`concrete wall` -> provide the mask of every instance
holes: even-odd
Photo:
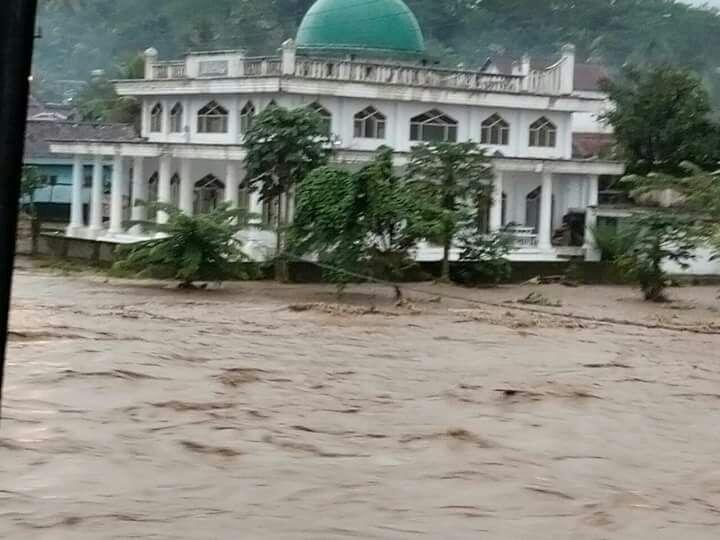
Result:
[[[496,108],[437,103],[430,103],[401,99],[371,100],[337,96],[294,95],[284,94],[215,95],[209,94],[198,96],[175,96],[144,98],[142,135],[152,142],[181,143],[186,142],[210,144],[238,144],[242,142],[239,118],[240,112],[249,100],[253,103],[258,114],[272,99],[280,106],[291,108],[306,106],[317,101],[332,114],[332,133],[341,139],[341,148],[359,150],[373,150],[382,145],[388,145],[399,151],[407,151],[417,143],[410,140],[410,119],[432,109],[437,109],[458,121],[458,141],[481,141],[481,123],[495,113],[501,116],[510,124],[510,144],[502,146],[487,146],[490,153],[498,151],[508,157],[521,157],[569,159],[572,154],[572,113],[530,110],[522,109],[522,98],[518,97],[518,108]],[[354,138],[354,115],[369,106],[373,106],[386,116],[386,137],[382,139]],[[197,133],[197,112],[213,99],[229,111],[228,132],[220,134]],[[543,115],[557,126],[557,145],[553,148],[529,148],[529,126]],[[170,133],[169,114],[176,103],[183,104],[183,133]],[[149,131],[151,109],[158,103],[163,105],[163,133],[153,133]]]

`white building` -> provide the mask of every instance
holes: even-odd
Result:
[[[402,166],[412,146],[431,140],[480,142],[494,155],[496,202],[490,216],[491,229],[510,226],[518,238],[516,259],[553,260],[559,255],[583,255],[583,240],[553,242],[554,233],[569,215],[580,216],[597,203],[599,176],[623,174],[622,163],[572,159],[573,114],[595,114],[604,107],[604,99],[575,88],[575,48],[565,45],[556,64],[536,70],[527,56],[513,66],[512,74],[438,68],[424,59],[424,42],[418,22],[402,0],[382,0],[360,3],[355,0],[318,0],[305,16],[296,38],[285,41],[275,57],[248,57],[241,51],[195,52],[178,61],[160,61],[156,49],[147,49],[145,79],[117,81],[116,88],[120,96],[134,96],[142,102],[142,137],[132,141],[53,141],[52,152],[75,155],[72,217],[67,235],[125,242],[140,239],[141,232],[130,233],[123,227],[130,206],[133,219],[144,218],[145,208],[131,204],[137,200],[156,200],[177,204],[185,213],[201,212],[223,199],[262,214],[262,206],[256,194],[245,194],[239,186],[244,176],[243,135],[252,124],[255,115],[272,103],[285,107],[311,107],[325,117],[340,163],[368,162],[379,145],[394,147],[398,166]],[[85,223],[82,212],[82,164],[90,156],[95,165],[89,220]],[[104,221],[102,169],[109,162],[113,169],[109,223]],[[247,236],[258,250],[273,244],[269,232],[249,231]],[[436,257],[433,249],[425,249],[421,258]]]

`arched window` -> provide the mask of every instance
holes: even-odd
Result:
[[[240,111],[240,133],[243,134],[247,133],[253,125],[254,118],[256,111],[254,104],[249,100]]]
[[[411,119],[410,128],[410,141],[439,142],[457,142],[457,130],[458,122],[440,111],[434,109]]]
[[[481,131],[481,143],[489,145],[509,145],[509,140],[510,128],[508,123],[503,118],[497,114],[493,114],[482,122]]]
[[[222,203],[224,196],[225,184],[211,173],[195,183],[194,192],[194,214],[196,215],[210,212],[216,208]]]
[[[357,138],[384,139],[386,132],[386,117],[371,105],[363,110],[354,115],[354,136]]]
[[[180,178],[177,173],[172,176],[170,184],[171,188],[170,195],[170,204],[178,208],[180,199]]]
[[[228,129],[228,111],[215,101],[212,101],[198,111],[198,133],[227,133]]]
[[[170,133],[182,133],[183,129],[183,108],[182,104],[178,102],[172,107],[170,114]]]
[[[316,113],[320,116],[321,120],[321,130],[323,135],[330,137],[332,128],[332,115],[328,110],[318,103],[315,102],[308,106],[308,110],[312,111]]]
[[[557,128],[551,121],[544,117],[542,117],[530,125],[529,146],[532,147],[555,147],[557,138]]]
[[[150,131],[156,133],[162,132],[162,126],[163,108],[161,103],[156,103],[151,110],[150,121]]]
[[[154,203],[158,201],[159,185],[159,176],[157,172],[152,174],[148,180],[148,184],[147,197],[146,203]],[[156,210],[152,207],[147,209],[147,218],[150,220],[154,220],[157,214]]]

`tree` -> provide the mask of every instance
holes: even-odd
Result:
[[[689,160],[699,164],[714,163],[720,155],[718,140],[720,129],[709,120],[711,109],[709,96],[701,81],[687,69],[673,67],[669,65],[660,65],[647,68],[629,67],[624,70],[621,78],[615,81],[605,81],[603,85],[615,107],[603,116],[613,126],[616,138],[631,172],[646,174],[651,171],[676,172],[681,162]]]
[[[161,237],[137,244],[119,248],[113,270],[123,273],[132,272],[142,277],[151,277],[180,280],[180,288],[192,288],[195,281],[219,281],[227,279],[242,277],[237,264],[246,258],[241,249],[242,245],[235,235],[247,224],[247,214],[242,210],[232,210],[226,205],[220,206],[209,213],[189,216],[173,206],[158,203],[150,205],[154,210],[164,212],[169,216],[166,224],[146,222],[141,223],[148,230],[163,233]]]
[[[247,151],[245,184],[252,190],[259,190],[261,200],[273,206],[275,211],[276,253],[276,270],[278,279],[287,280],[287,269],[283,259],[286,245],[284,229],[288,226],[293,189],[312,171],[326,164],[329,158],[328,139],[323,134],[320,116],[314,112],[304,109],[286,109],[276,106],[270,106],[260,113],[245,136],[244,144]]]
[[[30,214],[34,219],[35,215],[35,209],[34,202],[35,192],[43,186],[43,180],[34,166],[24,166],[22,170],[20,194],[22,200],[27,201],[27,207],[30,212]]]
[[[492,200],[493,176],[490,158],[480,146],[472,142],[460,143],[447,143],[443,142],[417,146],[413,148],[407,170],[407,178],[414,184],[419,203],[415,211],[420,214],[414,221],[424,224],[427,238],[440,244],[443,248],[442,271],[442,280],[450,280],[450,253],[458,232],[472,222],[484,218]]]
[[[686,217],[672,213],[655,211],[636,215],[623,224],[622,233],[629,240],[623,243],[629,249],[620,256],[616,262],[623,273],[630,279],[639,283],[645,299],[656,302],[666,301],[664,290],[667,284],[668,276],[663,266],[669,262],[675,262],[683,268],[688,268],[688,261],[693,259],[698,240],[694,222]]]
[[[475,284],[496,285],[510,278],[512,267],[507,257],[512,247],[512,240],[502,233],[487,234],[482,230],[475,228],[467,231],[462,235],[459,242],[461,250],[460,261],[466,263],[452,276],[455,281],[471,285]]]
[[[393,172],[392,149],[381,147],[372,162],[355,173],[327,166],[314,170],[300,186],[298,191],[296,213],[290,236],[291,249],[298,254],[315,254],[323,267],[325,276],[338,284],[340,290],[347,283],[362,275],[382,280],[399,281],[407,270],[415,264],[409,252],[416,245],[422,230],[412,221],[414,204],[417,199],[406,184]],[[401,290],[395,286],[396,297],[401,297]]]
[[[720,170],[712,171],[707,171],[690,162],[682,162],[679,167],[682,173],[678,176],[659,173],[651,173],[646,176],[630,175],[622,179],[623,183],[629,186],[633,195],[641,199],[647,196],[668,190],[673,194],[674,202],[673,207],[695,218],[697,223],[696,234],[713,248],[713,258],[720,258]]]
[[[82,119],[89,122],[104,122],[133,124],[138,133],[140,132],[141,108],[139,101],[131,97],[118,96],[111,80],[103,72],[94,74],[91,80],[73,100]],[[120,64],[113,69],[113,74],[119,79],[139,79],[144,77],[144,58],[140,55],[135,55],[126,62]]]

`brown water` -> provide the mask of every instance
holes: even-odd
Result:
[[[334,301],[328,289],[246,284],[225,290],[188,293],[22,271],[17,279],[3,423],[0,429],[0,539],[406,539],[714,539],[720,535],[720,336],[564,319],[501,308],[474,309],[461,302],[417,302],[408,309],[389,305],[390,291],[358,287],[348,298],[357,305],[376,304],[380,313],[321,305],[305,311],[289,310],[288,303]],[[629,290],[544,287],[542,293],[563,300],[561,311],[687,326],[713,332],[715,289],[688,289],[675,292],[686,301],[672,306],[641,306]],[[473,292],[445,288],[434,291],[498,301],[525,296],[527,287]]]

